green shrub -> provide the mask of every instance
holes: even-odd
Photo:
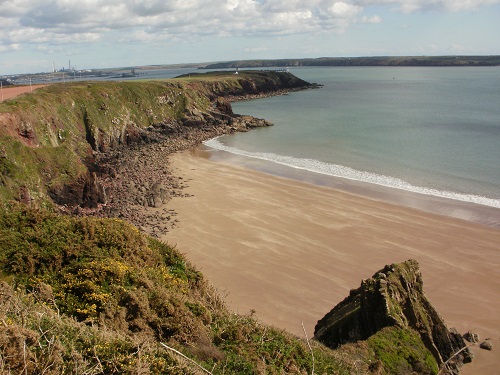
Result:
[[[388,374],[410,374],[414,372],[421,374],[438,374],[438,366],[436,360],[425,346],[417,333],[409,329],[404,329],[393,327],[386,327],[372,336],[367,340],[370,348],[374,351],[376,358],[380,360],[383,364],[385,369]]]

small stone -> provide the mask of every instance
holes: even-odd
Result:
[[[491,342],[487,341],[485,341],[481,343],[480,346],[481,349],[489,350],[489,351],[493,350],[493,346]]]
[[[472,343],[476,343],[479,342],[480,339],[478,334],[474,332],[470,331],[466,332],[463,337],[465,338],[464,339]]]

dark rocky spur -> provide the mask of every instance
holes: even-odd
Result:
[[[448,329],[443,319],[424,294],[422,276],[417,261],[409,260],[403,263],[388,265],[368,279],[362,281],[361,286],[357,289],[351,290],[350,295],[337,305],[318,322],[315,328],[315,338],[326,345],[333,348],[345,343],[365,340],[379,332],[386,327],[395,327],[412,330],[418,333],[423,343],[441,367],[445,366],[448,373],[457,374],[463,363],[469,363],[472,359],[472,352],[467,348],[462,336],[453,329]]]

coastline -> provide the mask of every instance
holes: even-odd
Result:
[[[251,158],[212,148],[203,144],[192,151],[195,155],[219,162],[228,163],[232,165],[241,166],[252,170],[307,183],[319,186],[323,186],[364,197],[440,215],[456,218],[500,229],[500,208],[427,194],[414,192],[403,189],[394,188],[361,181],[343,178],[278,164],[273,162]]]
[[[500,255],[498,249],[500,230],[491,227],[350,194],[336,189],[269,175],[241,167],[213,161],[184,152],[169,156],[173,170],[186,181],[185,191],[189,197],[170,201],[168,207],[175,211],[180,224],[161,238],[171,244],[176,244],[222,293],[227,292],[231,309],[244,314],[254,310],[261,321],[303,336],[301,321],[311,336],[317,320],[348,295],[350,289],[358,287],[361,280],[385,265],[413,258],[420,262],[426,294],[450,327],[456,327],[461,334],[469,330],[478,332],[481,338],[492,337],[494,344],[500,344],[500,318],[496,315],[500,305],[498,300]],[[493,353],[474,348],[477,359],[465,367],[462,373],[493,373],[500,364]]]
[[[251,315],[254,308],[260,320],[277,326],[303,337],[302,324],[295,320],[305,321],[310,337],[315,321],[338,302],[336,293],[345,298],[345,291],[360,284],[358,277],[367,277],[384,264],[408,259],[407,254],[418,260],[422,253],[406,242],[408,238],[422,242],[417,233],[423,232],[425,241],[431,238],[442,246],[451,244],[452,250],[490,249],[493,242],[499,243],[490,232],[478,231],[471,236],[467,228],[460,227],[450,240],[446,230],[434,233],[434,227],[440,228],[440,218],[432,221],[431,230],[421,222],[421,212],[400,211],[401,207],[367,199],[322,186],[318,187],[197,158],[188,155],[185,150],[212,136],[251,129],[255,126],[267,126],[267,122],[247,116],[233,115],[227,102],[218,100],[219,107],[225,111],[201,116],[194,106],[182,120],[147,129],[136,134],[119,131],[104,141],[98,136],[87,136],[86,140],[100,150],[92,154],[96,173],[89,168],[89,179],[83,188],[84,201],[93,204],[78,206],[60,205],[61,212],[120,218],[131,222],[143,231],[172,243],[166,232],[186,234],[195,240],[190,246],[183,246],[179,250],[188,252],[189,261],[194,260],[189,251],[210,257],[208,263],[193,262],[212,282],[219,276],[228,279],[220,285],[228,292],[232,310]],[[496,311],[497,306],[487,305],[479,324],[472,320],[482,338],[494,331],[494,340],[498,340],[496,321],[490,310]],[[464,261],[445,263],[439,253],[431,258],[439,264],[439,277],[458,264],[461,268],[460,277],[477,263],[484,264],[483,255],[463,267]],[[498,291],[496,272],[498,261],[494,254],[488,258],[494,264],[485,270],[494,281],[483,279],[484,288],[481,292],[484,300],[491,301],[491,287]],[[218,268],[213,276],[203,270],[211,261]],[[478,249],[469,239],[477,237],[483,242]],[[121,135],[131,136],[131,142],[119,143]],[[454,240],[461,240],[468,248],[454,247]],[[233,296],[249,306],[234,304]],[[232,290],[233,286],[244,287],[238,292]],[[409,222],[413,225],[409,229],[403,225]],[[86,197],[85,188],[93,193]],[[182,155],[169,155],[184,150]],[[466,296],[471,290],[462,291]]]

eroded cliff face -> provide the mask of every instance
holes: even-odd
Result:
[[[259,95],[271,95],[282,91],[309,87],[308,83],[287,73],[269,72],[247,73],[237,76],[227,73],[166,81],[130,82],[91,82],[52,85],[0,104],[0,198],[5,199],[16,199],[26,203],[51,202],[61,205],[80,205],[84,207],[94,207],[107,201],[105,187],[101,184],[102,176],[109,171],[102,168],[101,160],[114,152],[139,145],[167,142],[166,151],[174,151],[192,146],[211,137],[236,131],[244,131],[259,126],[269,126],[268,122],[248,116],[237,116],[232,111],[230,100]]]
[[[394,327],[413,330],[417,332],[425,346],[436,360],[439,366],[446,364],[447,372],[456,374],[461,365],[472,360],[472,353],[467,349],[454,356],[466,346],[461,336],[454,330],[449,330],[442,318],[426,297],[423,288],[422,276],[417,261],[409,260],[403,263],[388,265],[374,275],[369,279],[363,280],[360,287],[351,291],[349,296],[336,306],[318,322],[315,328],[315,338],[326,345],[333,348],[348,342],[354,342],[367,339],[386,327]]]

